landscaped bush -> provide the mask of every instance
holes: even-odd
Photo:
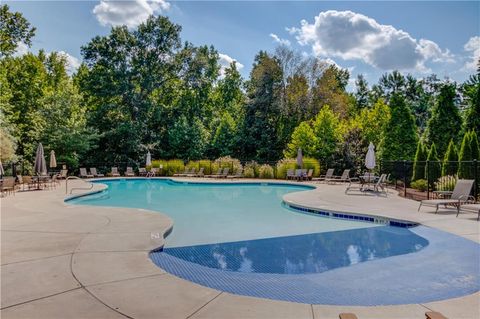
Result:
[[[261,178],[270,179],[274,178],[274,172],[273,168],[269,165],[268,164],[264,164],[259,167],[259,177]]]
[[[255,176],[255,172],[253,167],[245,167],[244,170],[243,174],[245,178],[254,178]]]
[[[438,179],[437,182],[433,183],[435,184],[435,190],[440,191],[453,191],[457,181],[457,176],[447,175],[448,176],[443,176]]]
[[[305,157],[303,160],[303,168],[306,169],[313,169],[313,176],[316,177],[320,175],[320,169],[321,169],[319,161],[313,158],[311,158]]]
[[[259,175],[259,169],[260,165],[255,161],[251,161],[246,163],[245,162],[244,169],[244,174],[245,176],[245,171],[250,170],[253,172],[253,175],[249,177],[258,177]]]
[[[294,159],[290,159],[286,158],[277,162],[276,167],[277,167],[277,171],[276,178],[281,179],[285,179],[287,174],[287,170],[290,169],[294,169],[297,167],[296,160]]]
[[[223,157],[217,158],[212,164],[212,170],[215,174],[219,168],[229,168],[229,173],[232,174],[236,173],[237,171],[238,170],[242,168],[242,166],[239,160],[231,157],[229,156],[225,156]]]
[[[189,161],[186,166],[188,169],[195,168],[197,173],[202,168],[204,169],[203,172],[206,175],[210,175],[211,173],[212,162],[209,160],[200,160],[196,161]]]
[[[165,161],[167,160],[153,160],[152,162],[152,166],[150,167],[160,168],[160,165],[162,165],[162,169],[160,172],[162,175],[171,176],[175,174],[176,173],[180,173],[184,171],[185,167],[184,163],[182,160],[176,159]]]
[[[419,179],[417,180],[412,182],[410,186],[414,189],[421,191],[423,191],[422,192],[427,190],[428,182],[424,179]]]

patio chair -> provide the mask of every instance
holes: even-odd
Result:
[[[106,175],[98,173],[96,168],[94,167],[92,168],[90,168],[90,174],[94,176],[95,177],[103,177]]]
[[[334,173],[334,169],[328,169],[325,175],[321,175],[320,177],[316,178],[312,178],[312,181],[328,181],[326,180],[332,179]]]
[[[286,178],[287,180],[294,179],[295,179],[295,173],[294,169],[288,169],[287,171]]]
[[[30,191],[30,189],[32,186],[35,187],[35,182],[33,180],[32,176],[22,176],[21,179],[22,188],[23,192],[25,190],[25,186],[27,186]]]
[[[201,167],[197,173],[196,172],[195,177],[204,177],[204,167]]]
[[[119,177],[121,176],[119,172],[118,173],[118,168],[116,167],[112,167],[111,170],[111,176],[114,177]]]
[[[339,315],[339,319],[358,319],[358,318],[355,314],[351,313],[340,313]]]
[[[374,187],[374,191],[379,193],[382,192],[386,194],[387,194],[386,186],[386,182],[387,174],[381,174],[381,175],[377,181]]]
[[[342,174],[341,176],[332,176],[332,178],[326,179],[325,179],[327,183],[330,182],[348,182],[350,179],[350,169],[345,169]]]
[[[307,174],[306,175],[306,180],[307,180],[311,181],[313,177],[313,173],[314,171],[313,169],[309,169]]]
[[[55,175],[57,176],[57,179],[65,179],[67,178],[68,170],[66,169],[62,169],[59,174]]]
[[[457,218],[460,212],[471,213],[476,213],[478,214],[477,219],[477,221],[480,220],[480,203],[466,203],[468,204],[464,204],[460,205],[458,210],[457,211]]]
[[[132,167],[127,167],[124,175],[127,177],[134,177],[135,175],[135,174]]]
[[[185,177],[195,177],[196,175],[196,168],[194,167],[192,167],[189,173],[186,174]]]
[[[224,169],[220,168],[218,169],[216,174],[205,175],[205,177],[212,178],[213,178],[221,176],[223,170]]]
[[[142,167],[140,167],[139,170],[139,176],[146,176],[147,174],[146,168]]]
[[[427,206],[436,207],[435,213],[437,213],[440,205],[444,205],[445,208],[448,205],[452,205],[457,207],[457,214],[461,204],[466,203],[473,198],[470,194],[474,181],[474,180],[459,179],[461,180],[458,180],[452,193],[450,199],[443,199],[421,200],[418,210],[419,211],[422,206]]]
[[[13,193],[15,196],[15,178],[13,177],[4,177],[3,181],[1,184],[1,191],[2,195],[4,193],[8,195],[9,193]]]
[[[243,176],[243,168],[239,168],[236,172],[235,174],[226,176],[228,178],[242,178]]]
[[[94,176],[95,175],[89,174],[88,175],[86,168],[80,168],[80,170],[79,177],[84,178],[93,178]]]
[[[183,173],[176,173],[172,175],[175,177],[187,176],[190,172],[190,169],[187,167],[186,166]]]
[[[227,178],[229,172],[229,168],[227,167],[228,168],[224,168],[222,173],[217,177],[221,178]]]
[[[300,181],[302,178],[302,169],[297,169],[296,168],[295,173],[294,179]]]

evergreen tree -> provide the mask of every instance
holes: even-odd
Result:
[[[458,168],[458,154],[457,149],[453,140],[450,140],[447,150],[444,157],[442,168],[442,176],[450,175],[454,175],[457,174]]]
[[[420,179],[425,179],[425,162],[427,159],[427,150],[421,140],[420,140],[417,145],[414,162],[413,168],[413,172],[412,181],[414,181]]]
[[[427,161],[428,163],[425,169],[425,174],[428,181],[433,188],[434,183],[441,177],[441,171],[442,167],[440,159],[439,159],[435,144],[432,144],[428,154]]]
[[[292,134],[290,143],[288,143],[287,148],[284,152],[284,156],[287,158],[295,158],[300,147],[304,156],[309,157],[314,157],[316,154],[317,139],[312,128],[311,127],[308,122],[303,122],[298,126],[297,126]]]
[[[365,78],[362,74],[359,74],[357,78],[355,83],[356,89],[355,95],[356,101],[356,106],[357,110],[359,110],[365,108],[369,106],[369,98],[370,92],[368,87],[368,83]]]
[[[208,133],[201,122],[198,118],[194,118],[190,124],[183,114],[175,123],[169,131],[169,143],[172,150],[171,157],[187,160],[198,160],[203,156],[208,140]]]
[[[462,86],[462,91],[467,103],[468,107],[466,111],[465,126],[465,131],[472,130],[480,133],[480,73],[475,75],[470,76],[469,80]]]
[[[475,131],[471,131],[470,136],[470,148],[472,156],[472,160],[477,159],[475,160],[480,160],[480,148],[479,144],[478,137]]]
[[[390,99],[390,117],[385,128],[384,138],[380,144],[380,155],[383,160],[411,160],[414,158],[416,146],[418,139],[416,129],[415,120],[401,95],[394,93]]]
[[[220,122],[216,129],[215,134],[212,141],[213,154],[215,158],[221,157],[229,155],[231,156],[234,152],[236,133],[236,127],[235,122],[232,117],[229,113],[225,113],[222,117]]]
[[[456,142],[460,131],[462,126],[462,119],[458,109],[454,102],[456,95],[456,88],[454,84],[446,83],[440,87],[440,93],[437,98],[436,103],[432,111],[431,117],[427,124],[426,135],[426,139],[428,143],[435,143],[438,149],[439,154],[445,155],[448,143],[452,138]]]
[[[471,147],[472,145],[471,140],[471,136],[470,132],[468,132],[464,134],[459,154],[459,161],[458,174],[459,178],[467,178],[471,177],[471,172],[472,174],[470,161],[472,160],[472,151]]]

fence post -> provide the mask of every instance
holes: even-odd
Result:
[[[427,160],[426,163],[426,171],[427,187],[427,199],[430,199],[430,169],[429,160]]]
[[[474,185],[474,194],[475,200],[477,200],[478,192],[478,186],[479,182],[478,177],[478,171],[477,167],[478,163],[477,159],[474,159],[473,161]]]
[[[406,160],[404,160],[403,163],[403,173],[404,177],[403,175],[404,191],[404,198],[408,197],[407,196],[407,173],[406,164]]]

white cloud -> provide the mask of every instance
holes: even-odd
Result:
[[[93,12],[102,26],[112,25],[110,26],[126,25],[130,28],[136,27],[143,22],[151,15],[162,12],[169,9],[170,5],[166,0],[144,0],[122,1],[101,0],[99,4],[94,7]]]
[[[17,46],[15,53],[12,55],[16,57],[22,56],[28,53],[29,51],[29,46],[22,42],[19,42],[18,41]]]
[[[378,23],[373,19],[361,14],[350,11],[339,11],[332,10],[323,12],[316,16],[313,25],[302,19],[300,28],[286,28],[290,34],[295,34],[298,42],[302,45],[311,45],[314,53],[319,56],[328,57],[337,57],[347,60],[357,59],[380,69],[388,70],[397,69],[403,70],[412,69],[419,71],[428,71],[425,62],[453,62],[453,55],[447,50],[442,51],[440,47],[433,41],[422,39],[418,40],[411,37],[407,32],[397,29],[390,25],[383,25]]]
[[[219,53],[219,63],[221,67],[220,72],[220,76],[222,79],[225,75],[225,69],[229,67],[232,62],[235,62],[236,64],[237,70],[241,70],[244,66],[244,65],[240,63],[235,59],[225,54]]]
[[[57,53],[65,57],[67,65],[66,64],[66,69],[67,71],[70,75],[74,73],[80,67],[81,63],[81,61],[77,58],[64,51],[60,51]]]
[[[464,50],[470,53],[471,53],[470,61],[467,61],[464,66],[463,69],[469,71],[475,71],[477,68],[477,64],[480,58],[480,36],[475,36],[470,38],[468,42],[464,45]]]
[[[281,45],[290,46],[291,44],[289,40],[287,39],[283,39],[279,37],[275,34],[271,33],[270,36],[272,39],[273,37],[274,42],[279,43]]]

